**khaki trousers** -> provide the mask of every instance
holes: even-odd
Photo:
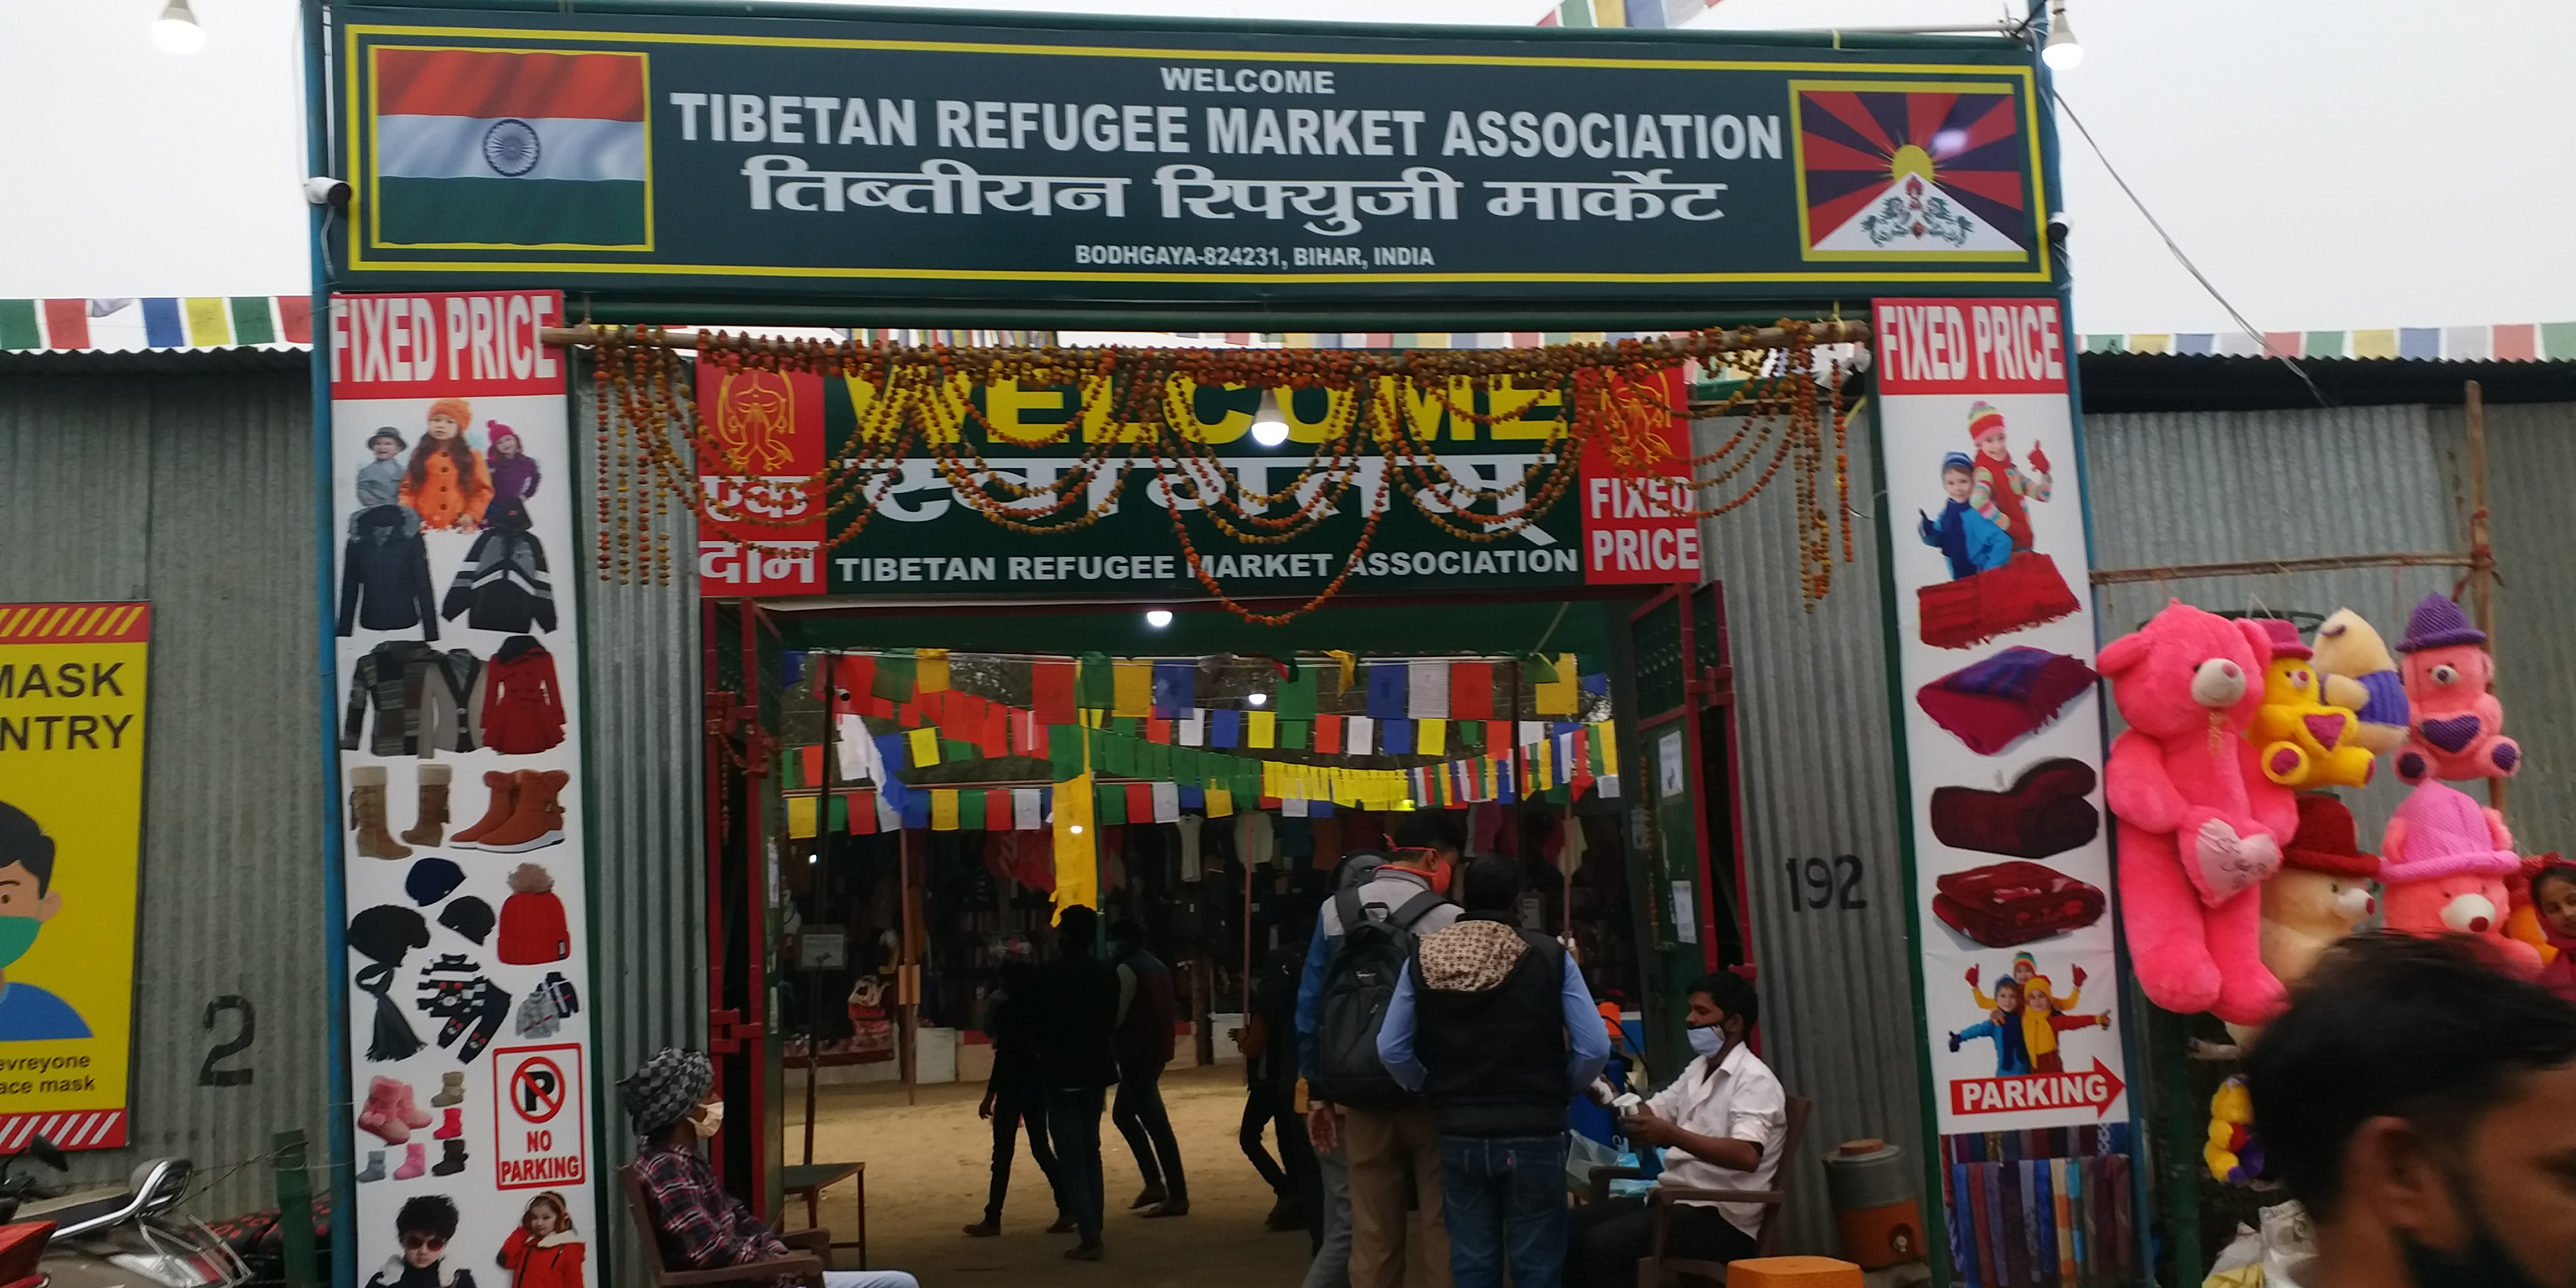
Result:
[[[1452,1288],[1450,1253],[1441,1199],[1438,1132],[1433,1110],[1425,1104],[1389,1110],[1345,1109],[1342,1126],[1348,1158],[1352,1230],[1349,1274],[1350,1288],[1402,1288],[1406,1268],[1407,1186],[1408,1172],[1420,1207],[1430,1288]]]

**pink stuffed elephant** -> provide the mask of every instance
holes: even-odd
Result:
[[[2494,661],[2487,649],[2488,637],[2470,624],[2456,603],[2435,593],[2417,605],[2398,651],[2403,654],[2402,675],[2411,710],[2409,737],[2394,759],[2399,779],[2410,784],[2426,781],[2510,777],[2519,769],[2519,744],[2501,735],[2503,716],[2500,701],[2490,692]]]
[[[2391,931],[2421,935],[2468,934],[2484,940],[2524,973],[2536,973],[2541,964],[2537,948],[2505,933],[2510,904],[2508,880],[2519,873],[2521,863],[2499,811],[2481,808],[2470,796],[2439,782],[2422,782],[2396,810],[2383,835],[2381,877],[2386,886],[2386,927]]]
[[[2121,903],[2136,975],[2148,997],[2162,1008],[2186,1014],[2210,1011],[2229,1023],[2260,1026],[2286,1005],[2285,989],[2261,960],[2260,884],[2282,864],[2282,846],[2298,826],[2294,794],[2264,777],[2256,750],[2242,735],[2265,697],[2260,680],[2270,659],[2270,641],[2257,621],[2230,621],[2175,601],[2140,630],[2105,647],[2096,661],[2129,728],[2113,743],[2106,774],[2106,798],[2118,824]]]

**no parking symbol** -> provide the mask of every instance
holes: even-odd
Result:
[[[582,1048],[577,1043],[497,1050],[494,1058],[496,1187],[506,1189],[582,1184],[587,1178],[583,1100]]]

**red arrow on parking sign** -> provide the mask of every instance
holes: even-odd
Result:
[[[2097,1056],[2090,1071],[2038,1074],[1955,1080],[1951,1083],[1951,1110],[1956,1116],[2089,1107],[2102,1117],[2125,1090],[2125,1084]]]

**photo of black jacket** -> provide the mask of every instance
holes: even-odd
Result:
[[[368,507],[352,514],[344,554],[336,634],[348,638],[359,625],[374,631],[396,631],[422,627],[427,641],[439,638],[433,585],[420,520],[407,506],[387,504]]]
[[[484,527],[449,586],[443,605],[443,615],[450,620],[470,611],[469,628],[524,635],[532,629],[555,630],[557,618],[542,545],[531,531],[524,498],[504,497],[493,500],[484,517]]]

